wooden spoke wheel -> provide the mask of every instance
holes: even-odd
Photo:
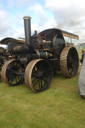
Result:
[[[76,75],[78,71],[79,64],[79,60],[78,55],[76,48],[72,47],[66,47],[62,50],[60,58],[60,65],[61,71],[65,77],[72,77]]]
[[[7,84],[11,86],[19,85],[23,83],[24,81],[24,79],[20,73],[21,71],[21,66],[18,60],[10,60],[6,62],[3,66],[1,72],[1,77],[3,81]]]
[[[28,87],[34,92],[41,92],[49,88],[50,85],[52,80],[52,70],[51,66],[48,61],[47,61],[40,59],[36,59],[32,61],[27,65],[25,72],[25,81]]]

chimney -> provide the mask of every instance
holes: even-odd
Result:
[[[25,36],[25,43],[28,45],[30,45],[30,41],[31,33],[31,25],[30,20],[31,22],[31,17],[27,16],[26,16],[22,19],[24,19],[24,24]]]

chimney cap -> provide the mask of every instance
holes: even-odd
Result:
[[[31,19],[31,17],[29,16],[24,16],[23,19]]]

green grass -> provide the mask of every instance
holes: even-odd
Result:
[[[41,93],[34,93],[30,90],[27,88],[25,84],[21,85],[22,86],[9,87],[2,82],[0,82],[0,128],[46,128],[85,128],[85,110],[84,112],[85,106],[85,101],[82,99],[81,98],[78,93],[78,84],[77,86],[78,80],[78,74],[76,77],[69,79],[65,78],[60,74],[61,75],[57,74],[59,75],[54,76],[52,83],[49,89]]]
[[[55,76],[53,78],[51,85],[49,89],[41,93],[34,93],[30,90],[29,90],[25,84],[18,86],[13,87],[9,87],[5,84],[2,82],[0,82],[0,128],[85,128],[85,101],[79,96],[78,91],[78,82],[79,72],[76,77],[69,79],[63,77],[62,74],[58,74]]]

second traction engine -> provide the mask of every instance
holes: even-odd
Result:
[[[31,37],[31,17],[24,17],[25,36],[25,42],[23,45],[19,46],[15,46],[11,43],[8,44],[8,49],[9,53],[15,55],[15,58],[17,59],[11,60],[10,60],[4,64],[1,75],[4,82],[9,85],[13,86],[14,85],[18,85],[23,83],[25,79],[25,82],[30,89],[34,92],[40,92],[45,90],[49,88],[50,84],[51,84],[52,78],[53,73],[57,71],[61,71],[65,77],[72,77],[76,75],[78,70],[79,62],[77,50],[72,46],[66,46],[65,43],[64,35],[70,36],[72,38],[78,39],[78,36],[61,30],[59,29],[48,29],[41,32],[37,34],[37,30]]]

